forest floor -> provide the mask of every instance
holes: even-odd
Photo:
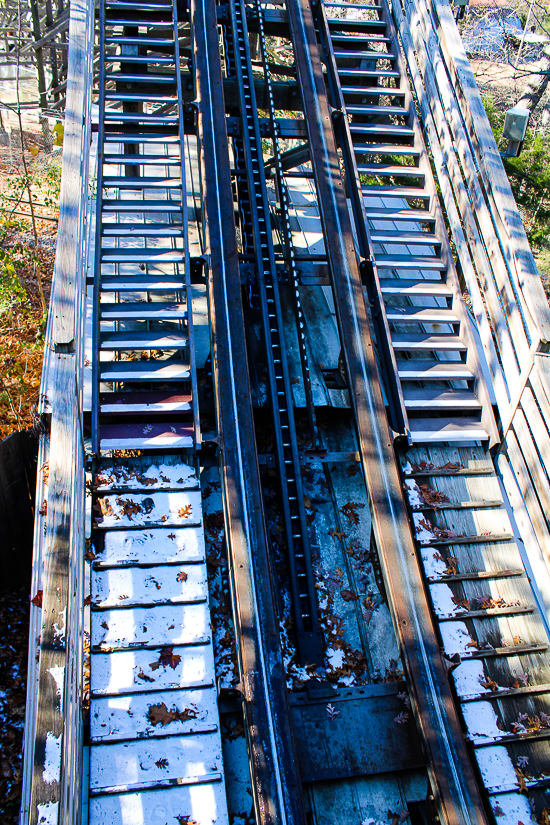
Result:
[[[51,220],[36,218],[37,246],[32,223],[29,212],[25,173],[20,154],[5,145],[0,145],[0,441],[18,430],[35,427],[42,366],[46,317],[40,292],[41,280],[46,308],[49,302],[55,255],[61,153],[57,151],[44,153],[40,133],[24,131],[27,171],[33,197],[41,206],[36,207],[36,215],[47,215]],[[0,647],[0,739],[2,746],[0,757],[0,819],[3,825],[18,825],[22,775],[22,740],[24,728],[29,621],[30,569],[21,575],[22,581],[27,573],[29,583],[15,589],[7,582],[0,582],[0,637],[3,641]],[[16,147],[21,137],[12,133],[9,138]]]

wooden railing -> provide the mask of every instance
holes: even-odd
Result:
[[[456,251],[457,262],[476,319],[494,389],[501,439],[497,460],[502,481],[508,493],[534,578],[549,579],[550,563],[550,354],[550,309],[483,103],[447,0],[390,0],[393,16],[397,26],[431,154]],[[550,619],[550,587],[539,583],[546,620]]]
[[[41,412],[48,431],[41,437],[33,573],[30,640],[21,818],[22,825],[35,825],[43,815],[48,821],[72,825],[79,823],[82,809],[82,714],[85,503],[83,413],[84,335],[88,229],[88,183],[91,128],[91,104],[94,9],[93,0],[71,0],[69,34],[70,42],[58,239],[41,387]],[[36,595],[42,590],[42,606]]]

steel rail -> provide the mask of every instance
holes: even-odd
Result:
[[[410,426],[398,374],[398,369],[380,285],[373,244],[370,234],[361,188],[360,176],[357,167],[349,121],[338,75],[332,42],[324,3],[320,0],[314,7],[314,11],[318,34],[327,71],[328,84],[333,106],[332,118],[338,144],[341,150],[348,187],[348,196],[350,200],[361,257],[361,270],[367,290],[376,332],[376,340],[384,369],[383,377],[390,410],[390,419],[393,430],[397,433],[406,435],[410,440]]]
[[[204,213],[208,261],[208,287],[212,326],[213,369],[224,500],[238,656],[256,821],[260,825],[305,825],[305,817],[292,735],[284,670],[275,605],[272,570],[262,503],[257,453],[253,437],[254,423],[247,363],[238,252],[235,231],[228,143],[214,0],[191,0],[191,22],[197,89],[198,125],[204,193]]]
[[[99,458],[99,363],[100,305],[101,239],[103,188],[104,120],[105,101],[104,42],[105,15],[104,0],[99,0],[99,78],[97,161],[96,203],[95,216],[95,237],[93,283],[92,316],[92,388],[91,411],[92,435],[92,454]]]
[[[412,706],[425,748],[429,772],[441,820],[449,825],[472,825],[487,822],[484,807],[465,746],[459,721],[451,695],[420,573],[384,407],[354,244],[319,55],[313,18],[308,0],[288,2],[288,16],[298,75],[301,86],[324,235],[334,241],[327,248],[335,305],[346,362],[351,400],[355,418],[362,465],[366,481],[378,550],[380,554],[392,615],[411,692]]]
[[[254,6],[258,18],[260,49],[267,93],[275,174],[280,206],[280,232],[282,240],[283,252],[289,274],[292,302],[296,319],[298,344],[310,431],[313,448],[318,444],[318,431],[310,375],[306,342],[306,324],[301,304],[299,276],[297,271],[289,212],[291,201],[283,172],[279,139],[279,128],[277,124],[270,68],[265,39],[264,11],[261,0],[255,0]]]
[[[321,665],[324,660],[323,639],[319,623],[317,603],[302,485],[300,462],[293,407],[293,396],[289,373],[281,303],[274,249],[270,210],[266,184],[258,110],[254,87],[244,0],[231,0],[230,9],[235,65],[239,87],[243,129],[242,140],[244,149],[249,198],[249,206],[254,245],[259,301],[265,338],[266,356],[284,526],[287,545],[290,577],[298,652],[301,663]]]

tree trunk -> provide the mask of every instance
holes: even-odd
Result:
[[[538,62],[533,67],[533,71],[518,103],[517,106],[530,110],[531,115],[538,105],[546,89],[550,79],[550,43],[544,47],[542,56]]]

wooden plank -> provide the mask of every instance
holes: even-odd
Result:
[[[476,153],[483,182],[501,223],[501,230],[504,235],[503,244],[519,292],[523,295],[528,313],[527,317],[532,337],[539,336],[542,341],[550,342],[550,312],[540,278],[494,137],[482,103],[481,97],[449,5],[443,0],[427,0],[437,23],[437,33],[448,72],[460,94],[459,101],[464,119],[476,147]]]
[[[44,550],[43,597],[39,679],[33,776],[32,799],[29,821],[30,825],[37,825],[44,810],[39,807],[60,802],[61,782],[61,751],[64,726],[62,702],[51,670],[59,667],[64,674],[66,663],[66,614],[69,595],[69,562],[73,499],[72,492],[75,478],[74,449],[74,423],[78,416],[74,367],[74,356],[59,353],[55,358],[56,389],[53,404],[50,443],[47,530]]]
[[[506,441],[508,457],[499,454],[497,461],[507,495],[512,506],[515,520],[522,539],[518,546],[542,614],[548,632],[550,617],[550,574],[548,560],[550,556],[550,535],[538,499],[532,486],[530,478],[514,432],[509,432]]]
[[[512,426],[531,477],[534,490],[540,502],[543,514],[550,514],[550,487],[549,482],[537,450],[542,450],[548,459],[549,436],[536,408],[530,409],[529,399],[525,397],[530,414],[529,425],[534,425],[536,429],[531,433],[522,409],[517,411]],[[543,429],[545,438],[540,445],[537,435],[539,429]],[[524,396],[528,395],[529,391],[525,390]],[[548,521],[545,516],[545,521],[548,529]],[[531,396],[531,401],[534,406],[534,401]]]

